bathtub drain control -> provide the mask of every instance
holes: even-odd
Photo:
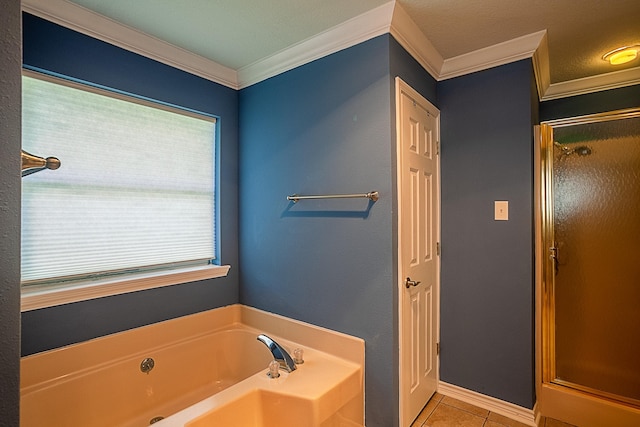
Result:
[[[146,358],[141,362],[140,367],[141,372],[149,374],[148,373],[154,368],[155,364],[154,360],[151,358]]]

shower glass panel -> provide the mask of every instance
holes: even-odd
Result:
[[[553,341],[552,382],[620,401],[640,407],[640,117],[558,127],[553,128],[553,250],[554,260],[553,299],[555,326]]]

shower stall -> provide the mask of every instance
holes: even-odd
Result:
[[[538,403],[542,414],[584,427],[609,425],[613,426],[640,425],[640,108],[548,122],[538,127],[540,173],[537,181],[538,205],[538,350]]]

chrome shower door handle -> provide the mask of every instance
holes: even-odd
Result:
[[[410,288],[412,286],[414,287],[419,285],[422,282],[418,281],[413,281],[409,278],[411,277],[407,277],[405,281],[405,286],[406,288]]]
[[[553,261],[555,275],[557,275],[559,270],[558,252],[558,248],[555,246],[549,248],[550,255],[549,256]]]

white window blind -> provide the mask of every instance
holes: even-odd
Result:
[[[46,170],[24,177],[22,181],[22,281],[25,285],[83,279],[111,274],[212,262],[215,256],[214,203],[215,119],[180,111],[134,99],[68,83],[24,75],[23,80],[23,150],[41,157],[55,156],[61,160],[61,167],[54,171]]]

